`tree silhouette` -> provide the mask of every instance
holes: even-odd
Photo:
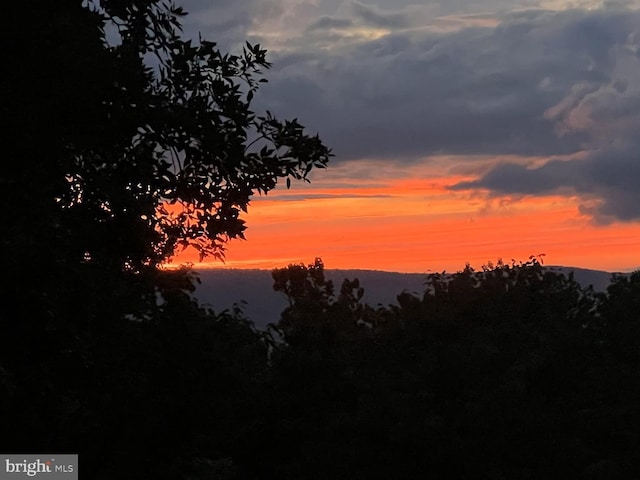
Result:
[[[325,167],[331,154],[317,136],[308,136],[297,120],[280,121],[269,112],[261,115],[251,110],[251,103],[261,81],[262,70],[269,68],[264,48],[247,44],[239,55],[223,54],[212,41],[183,39],[180,35],[182,9],[171,2],[151,0],[106,0],[83,2],[69,1],[7,6],[8,18],[21,25],[7,50],[6,73],[2,78],[3,113],[7,120],[7,167],[2,174],[1,203],[7,227],[2,239],[3,263],[12,284],[2,294],[3,322],[1,335],[12,355],[37,357],[43,349],[31,340],[55,332],[71,342],[90,325],[125,317],[145,318],[156,306],[158,266],[179,248],[194,247],[202,254],[222,258],[227,240],[242,237],[245,227],[241,212],[246,211],[252,195],[269,192],[281,180],[306,180],[311,169]]]
[[[97,463],[99,449],[122,445],[121,453],[156,432],[153,444],[145,447],[138,474],[158,460],[155,450],[168,452],[171,429],[153,419],[172,417],[193,427],[198,421],[214,431],[223,415],[204,412],[215,396],[212,390],[198,389],[200,377],[230,388],[218,402],[221,412],[232,410],[235,389],[249,388],[265,362],[267,339],[236,313],[217,314],[192,305],[189,297],[195,278],[187,271],[166,272],[157,268],[179,248],[194,247],[204,256],[222,257],[227,240],[243,237],[245,226],[241,217],[253,195],[268,193],[279,181],[306,180],[311,169],[325,167],[332,153],[316,136],[306,134],[297,119],[281,121],[269,112],[255,113],[250,106],[269,64],[263,47],[247,44],[237,56],[221,52],[212,41],[182,39],[180,21],[185,12],[168,0],[66,0],[6,5],[6,22],[19,27],[3,37],[5,69],[1,79],[5,125],[5,168],[0,175],[0,203],[5,216],[2,244],[5,287],[0,295],[0,402],[3,428],[15,435],[2,437],[2,451],[78,451]],[[208,455],[182,450],[185,456],[178,464],[217,462],[224,470],[224,453]],[[209,349],[223,346],[225,337],[234,349],[216,357]],[[192,405],[177,396],[180,388],[199,399]],[[211,440],[212,452],[225,449],[215,442],[226,437],[222,433]]]
[[[612,281],[607,290],[607,294],[601,309],[605,319],[605,329],[608,341],[622,360],[636,367],[640,366],[640,269],[628,275],[614,275]]]
[[[182,10],[171,2],[105,0],[86,3],[67,1],[44,5],[11,6],[15,18],[28,17],[9,52],[7,75],[2,77],[4,92],[11,92],[4,106],[12,155],[3,174],[2,207],[7,212],[9,228],[2,242],[11,271],[32,271],[34,266],[52,269],[50,297],[65,297],[60,277],[77,277],[77,284],[86,284],[85,272],[94,269],[113,272],[105,287],[118,292],[117,278],[137,276],[167,259],[179,248],[191,246],[202,254],[222,258],[226,240],[243,236],[245,225],[240,217],[253,195],[274,189],[278,180],[305,179],[313,167],[325,167],[331,154],[317,136],[307,136],[297,120],[281,121],[268,112],[261,116],[252,111],[251,102],[261,81],[260,71],[269,67],[264,48],[247,44],[240,55],[222,54],[211,41],[182,39],[179,35]],[[29,274],[23,274],[17,283],[25,284]],[[78,292],[76,283],[67,288]]]

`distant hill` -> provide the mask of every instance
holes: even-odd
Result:
[[[232,308],[233,304],[242,300],[247,302],[243,309],[247,317],[253,321],[259,329],[271,322],[275,323],[279,320],[280,314],[288,304],[285,294],[274,291],[271,270],[236,269],[212,269],[198,271],[202,283],[197,288],[195,296],[201,303],[210,305],[215,311]],[[334,270],[326,269],[325,277],[332,280],[337,292],[345,278],[352,279],[358,278],[365,290],[364,301],[372,305],[383,304],[381,305],[395,304],[397,295],[404,290],[420,294],[424,289],[425,275],[365,270]]]
[[[586,269],[573,267],[553,266],[549,266],[545,268],[553,271],[557,271],[566,275],[567,275],[573,271],[574,279],[584,287],[593,286],[594,290],[604,292],[610,283],[613,273],[597,270]]]
[[[207,304],[217,311],[228,309],[243,300],[248,303],[243,308],[245,315],[255,323],[258,328],[263,328],[270,322],[276,323],[287,304],[287,300],[284,294],[274,291],[271,270],[244,269],[204,269],[198,271],[201,282],[197,287],[195,295],[201,304]],[[327,278],[332,280],[337,292],[344,278],[352,279],[358,278],[365,291],[364,301],[373,306],[380,304],[384,305],[397,304],[395,297],[404,290],[418,294],[423,294],[426,274],[390,272],[371,270],[346,270],[328,269],[324,272]],[[563,266],[550,266],[546,268],[566,274],[573,272],[576,280],[583,286],[592,285],[596,291],[605,291],[610,281],[612,274],[608,272]]]

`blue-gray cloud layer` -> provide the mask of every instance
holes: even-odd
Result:
[[[209,25],[209,38],[219,32],[225,39],[252,32],[268,49],[273,41],[269,82],[258,97],[259,107],[266,108],[283,117],[297,117],[335,149],[336,161],[379,158],[401,166],[435,154],[468,154],[554,156],[583,152],[580,160],[557,160],[536,168],[499,164],[476,181],[458,185],[457,189],[486,189],[495,193],[542,195],[566,191],[586,197],[585,210],[599,220],[640,221],[640,169],[640,10],[617,5],[599,9],[557,11],[533,9],[507,13],[508,1],[444,2],[415,5],[407,1],[369,3],[358,1],[250,0],[235,3],[225,0],[214,8],[225,14],[213,15],[214,10],[199,9],[200,27]],[[280,35],[260,37],[260,24],[281,26]],[[533,6],[533,0],[519,6]]]
[[[498,165],[478,180],[455,185],[452,189],[486,189],[498,195],[505,194],[545,195],[568,191],[579,195],[588,201],[581,208],[583,213],[591,215],[600,223],[608,223],[614,220],[625,221],[640,221],[640,142],[623,148],[607,148],[594,152],[585,159],[564,161],[553,160],[538,168],[528,168],[522,165],[510,164]]]

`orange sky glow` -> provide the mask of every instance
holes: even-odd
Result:
[[[496,159],[476,158],[468,167],[451,169],[452,158],[434,158],[419,165],[411,165],[402,171],[385,169],[384,164],[372,162],[343,163],[315,173],[310,184],[293,183],[290,190],[278,188],[265,196],[254,198],[245,217],[247,223],[246,240],[233,240],[228,245],[225,264],[212,258],[199,263],[196,250],[188,249],[174,257],[170,265],[193,263],[194,268],[280,268],[292,263],[312,263],[315,257],[320,257],[329,269],[364,269],[419,273],[461,270],[468,261],[475,269],[501,258],[506,262],[525,261],[532,255],[545,254],[544,263],[612,271],[632,271],[640,266],[640,223],[617,223],[598,225],[579,211],[586,200],[569,194],[538,197],[494,197],[475,191],[454,191],[448,188],[457,182],[472,180],[493,164]]]

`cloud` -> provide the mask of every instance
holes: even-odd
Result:
[[[635,31],[628,28],[629,24],[619,18],[615,24],[605,18],[587,19],[572,25],[570,38],[586,38],[584,34],[590,32],[602,41],[587,45],[593,70],[599,70],[598,76],[592,75],[590,80],[574,84],[559,102],[546,110],[545,116],[555,122],[559,136],[580,132],[586,136],[584,158],[564,161],[554,160],[536,168],[512,164],[497,165],[477,180],[456,184],[453,189],[485,189],[495,195],[508,194],[546,195],[565,190],[582,198],[581,212],[592,217],[598,223],[609,223],[613,221],[640,221],[640,142],[638,132],[640,128],[640,19],[636,11],[629,20],[636,25]]]
[[[489,190],[497,194],[546,194],[555,193],[560,187],[575,181],[575,174],[569,161],[552,160],[543,167],[530,169],[523,165],[507,163],[495,167],[478,180],[458,183],[451,188],[455,190],[474,189],[480,188]]]
[[[640,127],[640,15],[638,11],[572,11],[563,12],[529,11],[506,15],[496,27],[472,27],[449,33],[410,30],[341,46],[337,50],[318,51],[297,62],[284,52],[275,59],[287,66],[277,71],[266,92],[266,103],[275,111],[294,114],[320,134],[334,149],[337,160],[379,159],[400,167],[436,154],[513,155],[555,158],[583,151],[582,159],[556,160],[534,168],[521,165],[499,164],[476,181],[459,184],[456,188],[483,188],[498,194],[544,195],[560,191],[571,192],[584,198],[582,211],[600,222],[639,220],[640,203],[635,185],[640,183],[638,168],[640,145],[634,140]],[[305,108],[294,113],[288,106]],[[287,95],[297,100],[288,105]]]
[[[507,195],[550,195],[562,192],[577,195],[582,198],[581,212],[593,218],[596,223],[607,224],[613,221],[640,221],[640,141],[626,145],[607,148],[593,152],[586,159],[562,160],[553,160],[540,167],[532,168],[516,164],[501,164],[492,169],[478,180],[458,183],[451,188],[454,190],[483,189],[496,196]]]
[[[202,0],[179,0],[189,14],[184,20],[185,34],[196,39],[200,32],[204,38],[217,42],[225,51],[237,51],[248,40],[255,43],[269,43],[271,48],[279,46],[280,41],[284,43],[293,36],[301,34],[308,23],[307,18],[314,18],[317,8],[315,0],[217,0],[213,2]]]
[[[392,33],[371,41],[361,41],[332,49],[313,51],[302,42],[298,51],[276,53],[270,81],[261,98],[265,106],[286,116],[298,116],[326,139],[342,159],[372,158],[415,159],[439,152],[492,154],[559,155],[581,150],[590,139],[590,131],[573,128],[562,131],[562,123],[573,120],[564,117],[560,106],[555,113],[551,110],[565,101],[567,111],[574,111],[574,101],[566,97],[575,89],[581,89],[576,99],[610,84],[620,55],[617,51],[634,29],[632,15],[583,12],[579,11],[555,13],[537,11],[509,15],[495,28],[466,28],[450,34],[415,31]],[[606,44],[581,41],[594,35]],[[298,61],[291,61],[292,55],[299,55],[302,50],[308,55]],[[307,101],[301,111],[299,100],[306,97]]]
[[[393,29],[404,28],[408,27],[411,23],[409,15],[405,13],[397,13],[385,11],[380,9],[374,5],[368,5],[355,0],[351,2],[352,10],[356,18],[366,25],[370,25],[375,27]]]
[[[307,31],[311,32],[319,30],[340,29],[346,29],[352,27],[354,24],[351,19],[341,18],[336,18],[328,16],[323,16],[317,20],[307,27]]]
[[[363,1],[247,0],[236,3],[224,0],[217,2],[216,11],[197,10],[197,20],[214,35],[259,39],[270,51],[273,68],[266,74],[269,81],[256,98],[256,110],[268,109],[285,118],[297,117],[312,133],[318,132],[335,153],[334,166],[373,159],[399,171],[437,155],[469,156],[468,162],[479,156],[496,156],[495,166],[473,182],[459,183],[455,188],[488,190],[493,194],[545,195],[560,191],[581,196],[584,212],[600,222],[638,220],[640,200],[633,185],[640,184],[638,169],[640,118],[640,11],[629,2],[574,1],[569,11],[565,1],[520,0],[518,12],[505,0],[478,0],[470,2],[434,2],[418,5],[408,0],[380,0],[374,5]],[[509,155],[537,158],[528,165],[501,163],[499,159]],[[557,158],[542,165],[539,158]],[[579,159],[569,157],[582,151]]]
[[[241,38],[245,38],[248,31],[255,20],[253,12],[256,0],[222,0],[216,1],[213,7],[211,3],[198,0],[181,0],[180,4],[188,14],[183,21],[186,36],[197,38],[200,33],[208,40],[214,41],[226,49],[232,48]]]

